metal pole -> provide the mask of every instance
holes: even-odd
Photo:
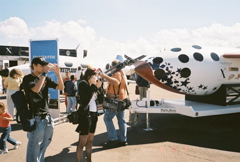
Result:
[[[149,114],[147,110],[146,115],[146,129],[143,130],[147,131],[151,131],[154,130],[150,128],[150,125]],[[150,90],[147,90],[147,108],[150,108]]]

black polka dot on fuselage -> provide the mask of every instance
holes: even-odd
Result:
[[[191,74],[191,70],[188,68],[183,68],[180,73],[181,77],[186,78],[190,76]]]
[[[154,71],[154,76],[158,79],[159,79],[163,78],[166,74],[164,70],[162,69],[158,69]]]
[[[153,63],[157,64],[161,64],[163,61],[164,60],[160,57],[157,57],[153,59]]]

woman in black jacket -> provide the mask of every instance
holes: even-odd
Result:
[[[76,130],[79,134],[79,140],[77,148],[77,161],[80,162],[83,160],[83,147],[86,146],[87,160],[87,161],[91,161],[92,145],[93,140],[98,118],[96,101],[97,97],[97,92],[98,88],[101,88],[102,82],[99,80],[97,80],[97,74],[94,70],[89,68],[85,72],[85,74],[82,81],[79,83],[78,88],[78,94],[80,97],[79,117],[80,116],[79,122],[80,121],[78,126]]]

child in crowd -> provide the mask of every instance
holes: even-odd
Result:
[[[10,136],[11,128],[10,121],[14,120],[13,119],[11,116],[7,111],[7,109],[4,103],[0,102],[0,129],[2,133],[0,141],[0,154],[3,154],[8,153],[8,150],[6,146],[6,141],[7,141],[13,145],[14,145],[14,148],[12,149],[17,149],[18,147],[21,143],[20,141],[17,141],[11,138]]]

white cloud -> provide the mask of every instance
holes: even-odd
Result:
[[[95,39],[96,35],[94,29],[91,27],[87,26],[85,27],[81,26],[81,22],[80,20],[76,22],[74,21],[69,21],[65,23],[61,23],[54,20],[52,21],[46,22],[44,26],[39,27],[35,28],[31,28],[32,38],[33,39],[46,39],[50,38],[50,39],[54,38],[58,38],[59,40],[59,44],[65,48],[74,48],[79,44],[86,47],[86,48],[90,47],[90,46]]]
[[[197,37],[195,38],[199,40],[205,45],[222,46],[231,47],[235,47],[240,43],[239,39],[240,35],[240,23],[238,23],[232,26],[225,26],[221,24],[214,23],[209,27],[205,27],[197,29],[192,32],[193,37]]]
[[[87,24],[87,21],[85,20],[78,20],[77,22],[80,24]]]
[[[0,44],[5,45],[23,45],[28,46],[30,39],[50,39],[59,38],[59,48],[76,48],[79,43],[81,48],[88,49],[88,57],[84,61],[94,66],[99,66],[111,61],[118,54],[126,54],[133,57],[136,57],[143,54],[153,55],[159,52],[162,48],[166,47],[179,46],[185,44],[194,44],[203,45],[222,46],[235,47],[240,44],[239,37],[240,39],[240,22],[232,26],[225,26],[221,24],[214,23],[210,26],[191,30],[185,28],[183,29],[168,29],[160,30],[155,34],[151,40],[141,37],[136,40],[127,40],[124,42],[120,42],[107,39],[97,34],[93,27],[87,25],[87,21],[83,20],[73,21],[69,21],[64,23],[53,20],[46,22],[43,26],[33,27],[29,27],[25,21],[17,17],[12,17],[4,21],[0,22]]]
[[[15,17],[10,17],[10,18],[2,22],[0,22],[0,33],[4,35],[7,38],[12,39],[16,39],[20,38],[29,37],[30,35],[30,33],[27,24],[22,19]]]
[[[25,21],[17,17],[10,17],[10,18],[4,21],[0,22],[0,43],[3,44],[11,44],[20,43],[15,45],[23,45],[22,41],[24,41],[31,36],[31,34],[29,30],[28,26]]]
[[[160,30],[160,31],[156,33],[153,42],[156,44],[161,44],[161,46],[169,47],[173,46],[177,46],[185,44],[195,44],[213,46],[235,47],[240,44],[239,38],[240,36],[240,23],[238,23],[232,26],[225,26],[221,24],[213,23],[211,26],[207,27],[198,28],[191,31],[187,29],[180,29]]]
[[[191,37],[190,35],[190,31],[186,29],[169,29],[171,30],[164,29],[166,30],[161,30],[155,34],[154,39],[154,41],[155,43],[160,45],[161,46],[170,46],[182,44],[182,42],[188,42]]]

